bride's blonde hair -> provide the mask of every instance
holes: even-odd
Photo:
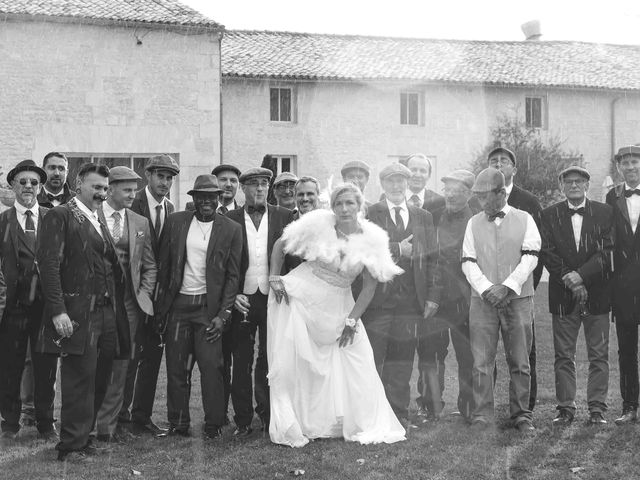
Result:
[[[330,198],[330,206],[332,210],[334,206],[337,198],[337,197],[345,193],[350,193],[354,194],[360,210],[361,210],[364,203],[364,198],[362,193],[360,189],[355,185],[351,183],[344,183],[338,185],[332,190]]]

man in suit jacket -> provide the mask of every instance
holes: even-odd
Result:
[[[51,208],[66,203],[75,196],[75,192],[71,191],[67,183],[68,165],[68,160],[64,154],[57,152],[49,152],[43,159],[42,167],[48,178],[38,194],[38,202],[42,207]]]
[[[354,160],[343,165],[341,169],[341,174],[343,182],[347,183],[351,183],[357,186],[364,195],[366,186],[370,178],[371,168],[367,163],[359,160]],[[362,208],[365,212],[372,203],[366,200]]]
[[[157,270],[151,242],[149,223],[146,218],[133,212],[129,209],[135,197],[140,177],[128,167],[118,166],[111,169],[109,175],[109,188],[106,200],[98,211],[99,220],[106,225],[125,276],[126,283],[119,301],[125,310],[129,325],[130,345],[128,355],[119,357],[114,360],[111,377],[103,403],[97,416],[96,427],[97,440],[108,442],[120,440],[123,432],[116,432],[118,417],[123,402],[124,390],[128,367],[136,349],[136,336],[140,320],[145,316],[153,316],[153,298],[155,291]]]
[[[385,388],[389,403],[404,426],[409,426],[408,411],[410,399],[410,381],[416,348],[415,330],[418,323],[427,320],[438,308],[437,277],[435,235],[431,214],[423,209],[407,205],[405,194],[411,173],[403,164],[395,163],[384,168],[379,174],[386,199],[371,206],[368,211],[368,219],[385,230],[389,234],[391,252],[395,262],[406,272],[387,284],[379,284],[373,299],[362,318],[373,349],[375,363]]]
[[[59,460],[82,460],[96,451],[89,440],[89,435],[105,394],[114,357],[118,354],[127,355],[130,342],[128,319],[121,314],[117,290],[123,287],[123,272],[105,226],[99,222],[97,211],[106,197],[109,171],[107,167],[88,163],[79,168],[77,184],[78,195],[66,204],[51,209],[43,219],[41,233],[46,242],[41,242],[37,254],[45,303],[45,312],[36,350],[62,355],[61,384],[62,397],[60,441],[57,446]]]
[[[609,191],[605,202],[613,207],[615,232],[613,268],[612,299],[613,315],[615,320],[619,349],[620,389],[623,402],[622,415],[614,421],[620,425],[637,421],[637,414],[639,390],[638,371],[638,322],[640,322],[640,304],[637,300],[640,296],[640,231],[637,227],[640,214],[640,146],[632,145],[620,149],[615,157],[618,170],[624,178],[624,183],[618,185]]]
[[[138,328],[137,343],[138,348],[129,365],[122,408],[119,415],[119,422],[122,428],[129,428],[135,433],[150,433],[154,435],[164,435],[167,431],[159,427],[152,421],[152,415],[159,371],[164,351],[163,342],[156,332],[152,316],[145,316]],[[175,211],[174,204],[167,198],[175,176],[179,174],[179,165],[170,155],[160,155],[151,158],[145,169],[145,176],[149,185],[137,193],[131,208],[133,212],[148,219],[150,226],[151,241],[154,253],[157,260],[159,242],[167,217]]]
[[[232,319],[231,332],[222,340],[230,345],[231,359],[227,358],[225,368],[228,377],[232,362],[233,368],[233,376],[231,384],[231,394],[235,415],[236,428],[234,435],[244,437],[252,433],[253,405],[252,370],[254,353],[255,335],[258,330],[258,353],[255,370],[255,386],[256,412],[261,419],[263,432],[268,432],[270,409],[267,376],[268,371],[266,350],[267,334],[267,298],[269,291],[269,265],[272,249],[275,242],[281,235],[286,225],[293,221],[293,211],[266,204],[268,188],[272,173],[269,169],[259,167],[245,170],[239,178],[246,202],[243,208],[231,211],[227,216],[242,226],[242,253],[240,267],[240,283]]]
[[[582,323],[584,327],[589,363],[589,375],[587,387],[587,399],[591,424],[604,424],[609,376],[608,353],[610,297],[611,257],[613,246],[613,212],[610,206],[586,198],[590,176],[589,171],[577,166],[572,166],[562,171],[559,177],[560,186],[567,200],[553,205],[542,211],[542,240],[541,259],[549,272],[549,308],[551,313],[555,356],[554,370],[558,413],[552,424],[564,427],[572,423],[575,413],[576,376],[575,357],[577,338]]]
[[[23,160],[7,174],[7,179],[15,194],[15,205],[0,215],[0,256],[6,287],[2,285],[3,295],[6,290],[6,308],[4,300],[2,305],[4,312],[0,319],[0,403],[0,414],[2,418],[2,439],[6,441],[14,440],[20,428],[21,405],[20,386],[29,343],[34,346],[42,318],[43,305],[37,265],[35,257],[43,219],[48,209],[37,206],[37,195],[46,178],[46,173],[31,160]],[[56,438],[53,415],[54,387],[57,359],[53,356],[32,352],[35,375],[35,419],[40,437],[48,439]]]
[[[513,178],[517,172],[516,163],[516,155],[510,150],[503,147],[495,147],[488,155],[488,166],[500,170],[505,178],[505,187],[508,205],[528,213],[532,216],[539,230],[540,228],[540,217],[542,209],[538,199],[531,193],[514,184]],[[534,409],[537,397],[536,352],[534,319],[532,316],[532,341],[529,361],[530,365],[531,377],[529,407],[530,411]],[[533,273],[533,280],[534,290],[537,288],[542,274],[543,266],[543,262],[539,262]]]
[[[444,207],[445,203],[444,197],[426,187],[432,173],[432,164],[424,154],[418,153],[408,157],[404,163],[411,172],[411,176],[408,182],[408,187],[406,197],[408,204],[417,207],[422,208],[432,213]]]
[[[193,196],[195,212],[178,212],[169,216],[160,244],[158,293],[156,305],[156,320],[161,327],[165,325],[167,377],[167,408],[170,427],[168,435],[189,436],[189,402],[192,368],[197,361],[201,377],[202,398],[205,415],[204,431],[206,438],[213,439],[220,436],[225,417],[222,338],[223,329],[229,320],[240,282],[240,261],[242,246],[242,230],[240,225],[216,212],[218,196],[222,192],[214,175],[201,175],[196,178],[194,188],[187,193]]]

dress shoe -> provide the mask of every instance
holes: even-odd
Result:
[[[249,436],[250,436],[253,431],[251,427],[252,426],[246,425],[242,426],[238,426],[236,429],[233,433],[234,437],[239,438],[245,438]]]
[[[398,419],[401,424],[407,432],[410,430],[419,428],[414,424],[412,423],[409,418],[405,417],[402,417]]]
[[[135,433],[139,433],[141,434],[145,433],[155,435],[153,436],[159,437],[166,436],[167,432],[167,429],[162,428],[156,425],[151,421],[144,424],[136,423],[132,424],[132,429]]]
[[[50,441],[54,441],[58,440],[58,434],[55,428],[56,427],[54,427],[50,429],[42,432],[38,432],[38,439],[43,440],[48,442]]]
[[[624,409],[622,415],[618,418],[614,420],[617,425],[623,425],[631,423],[635,423],[637,420],[637,410],[633,409]]]
[[[524,433],[531,433],[535,431],[535,428],[530,420],[523,420],[519,422],[518,422],[515,427],[519,432]]]
[[[174,437],[178,436],[185,437],[190,437],[189,427],[177,427],[171,426],[168,430],[160,429],[163,431],[155,436],[159,438],[166,437]]]
[[[603,412],[595,411],[590,413],[589,422],[590,425],[602,425],[607,424],[607,422],[604,417],[602,413]]]
[[[81,451],[85,453],[86,455],[90,456],[94,456],[110,452],[112,448],[108,445],[103,443],[97,444],[90,440],[87,444]]]
[[[552,422],[553,426],[564,427],[570,426],[574,418],[573,414],[570,410],[565,408],[560,408],[559,412]]]
[[[474,430],[480,431],[488,429],[490,427],[490,423],[488,421],[481,418],[476,418],[471,421],[471,428]]]
[[[88,454],[84,451],[59,451],[58,453],[57,460],[60,461],[75,463],[85,463],[93,461]]]
[[[420,423],[425,422],[426,422],[429,416],[429,412],[426,407],[420,405],[417,410],[416,415]]]
[[[205,440],[213,440],[220,439],[222,435],[222,429],[219,427],[216,427],[212,428],[207,428],[204,432],[204,436]]]

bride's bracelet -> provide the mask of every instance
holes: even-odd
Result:
[[[281,280],[281,276],[279,275],[270,275],[268,279],[269,282],[280,282]]]
[[[358,321],[357,319],[349,318],[348,317],[345,321],[345,326],[350,328],[354,330],[356,330],[357,325]]]

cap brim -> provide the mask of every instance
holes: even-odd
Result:
[[[171,172],[175,177],[179,174],[179,170],[176,169],[171,167],[161,166],[149,166],[145,168],[145,171],[150,171],[157,170],[161,171],[163,170]]]
[[[222,193],[225,191],[224,190],[217,188],[219,189],[211,188],[205,188],[201,189],[193,189],[187,192],[187,194],[193,196],[194,193]]]

